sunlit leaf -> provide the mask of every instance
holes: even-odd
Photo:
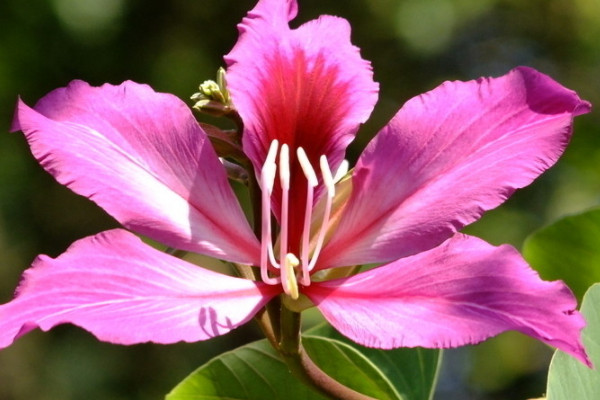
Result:
[[[242,400],[322,400],[327,399],[303,384],[288,372],[288,368],[266,340],[252,343],[216,357],[187,377],[167,395],[167,400],[215,400],[219,399],[230,400],[237,399]],[[319,366],[340,382],[356,390],[378,399],[405,400],[396,393],[392,384],[380,370],[358,351],[343,342],[323,337],[305,336],[303,342],[307,351]]]
[[[581,310],[586,319],[588,324],[583,333],[583,341],[591,361],[595,365],[595,369],[590,369],[575,359],[560,351],[556,351],[550,366],[547,391],[547,400],[597,400],[600,395],[600,343],[600,284],[594,284],[585,295]]]
[[[351,346],[362,354],[391,381],[401,400],[432,400],[437,380],[437,376],[442,357],[442,351],[438,349],[410,348],[402,348],[391,350],[383,350],[363,347],[345,338],[328,324],[323,324],[309,331],[310,334],[327,337],[342,341]]]
[[[600,282],[600,207],[577,215],[566,217],[532,234],[526,241],[523,248],[523,254],[526,259],[540,274],[545,280],[555,280],[560,279],[566,282],[580,300],[589,286],[596,282]]]

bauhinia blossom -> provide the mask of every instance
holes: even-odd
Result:
[[[444,348],[476,343],[506,330],[517,330],[560,349],[589,364],[579,336],[584,324],[571,291],[561,282],[543,282],[512,246],[495,246],[457,231],[505,201],[518,188],[524,187],[557,161],[571,137],[573,118],[590,110],[590,105],[546,75],[522,66],[503,76],[464,82],[448,82],[407,102],[369,144],[348,174],[343,160],[346,148],[375,105],[378,91],[370,66],[350,42],[350,27],[345,19],[325,15],[291,30],[288,22],[298,13],[296,0],[261,0],[239,26],[240,40],[225,58],[231,103],[243,122],[241,148],[260,191],[261,218],[251,228],[229,184],[227,174],[204,130],[181,100],[132,82],[94,87],[78,80],[45,96],[32,109],[20,100],[13,128],[24,132],[36,160],[61,183],[95,202],[129,230],[116,229],[77,241],[60,257],[39,256],[25,273],[14,300],[0,307],[0,347],[9,346],[16,338],[37,327],[47,330],[60,323],[75,323],[105,341],[122,344],[203,340],[227,332],[248,321],[275,296],[282,295],[287,305],[313,303],[336,329],[359,344],[380,348],[413,347]],[[146,245],[129,231],[144,235],[173,248],[194,252],[254,268],[257,280],[243,279],[210,271]],[[378,264],[377,268],[355,274],[344,267]]]

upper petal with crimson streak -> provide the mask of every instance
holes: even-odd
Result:
[[[291,30],[288,22],[296,16],[297,8],[296,0],[261,0],[239,25],[240,37],[233,49],[225,58],[228,65],[227,80],[234,104],[244,122],[243,147],[257,171],[262,167],[270,144],[275,139],[291,147],[291,186],[294,191],[289,209],[298,210],[291,217],[291,242],[298,242],[297,232],[301,230],[306,199],[305,192],[306,180],[296,160],[295,149],[302,146],[313,166],[319,166],[319,156],[326,155],[333,170],[343,161],[346,148],[353,139],[360,124],[367,120],[377,100],[378,86],[374,81],[370,63],[360,58],[359,49],[350,42],[350,26],[346,20],[330,16],[322,16]],[[279,218],[280,194],[277,182],[273,198],[275,214]],[[318,187],[316,198],[322,191]]]
[[[15,299],[8,303],[0,306],[0,348],[7,347],[17,338],[37,327],[46,330],[63,323],[71,323],[86,329],[101,340],[119,344],[130,344],[146,342],[167,343],[202,340],[226,333],[251,319],[260,308],[277,293],[279,288],[248,280],[231,277],[201,268],[152,248],[127,231],[113,230],[75,242],[67,251],[56,259],[41,255],[26,272]]]
[[[507,245],[494,247],[477,238],[458,234],[438,247],[347,278],[322,282],[314,282],[303,291],[317,306],[329,322],[340,332],[356,342],[371,347],[383,348],[412,347],[445,348],[477,343],[507,330],[517,330],[562,350],[590,365],[579,336],[585,324],[583,317],[576,310],[576,300],[566,285],[559,281],[551,282],[542,281],[535,271],[530,268],[515,249]]]
[[[361,155],[353,174],[353,191],[335,234],[319,259],[320,268],[338,266],[387,262],[437,246],[464,226],[476,220],[485,212],[501,204],[518,188],[524,187],[557,161],[571,138],[573,117],[590,111],[590,104],[580,99],[574,92],[563,87],[549,77],[529,68],[520,67],[499,78],[464,82],[448,82],[433,90],[407,102],[386,127],[378,134]]]
[[[240,37],[233,49],[225,58],[229,66],[227,80],[235,105],[243,119],[245,128],[244,148],[258,168],[262,165],[271,141],[277,139],[293,148],[299,146],[305,149],[311,161],[315,162],[320,155],[325,154],[335,166],[343,159],[345,148],[353,138],[359,125],[368,118],[377,99],[378,86],[372,79],[371,64],[360,57],[359,49],[350,43],[350,26],[345,19],[325,15],[291,30],[288,23],[296,16],[297,10],[296,0],[261,0],[239,25]]]
[[[224,170],[203,130],[199,126],[188,107],[175,96],[154,92],[150,87],[130,82],[117,86],[92,87],[81,81],[73,81],[68,87],[55,90],[46,96],[32,109],[20,101],[13,128],[24,132],[34,155],[44,168],[61,183],[94,201],[126,227],[176,248],[199,252],[232,261],[253,264],[258,262],[259,245],[230,187]]]

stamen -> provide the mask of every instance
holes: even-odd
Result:
[[[298,147],[297,154],[298,160],[306,177],[308,181],[308,185],[315,188],[318,184],[318,180],[315,172],[305,152],[302,147]]]
[[[272,194],[274,183],[276,166],[275,161],[276,156],[278,148],[278,140],[273,140],[271,144],[261,172],[264,173],[268,172],[268,185],[266,188],[261,185],[261,189],[268,192],[269,196]]]
[[[335,190],[335,183],[337,179],[341,179],[347,172],[347,162],[342,162],[336,173],[335,180],[332,174],[326,156],[321,156],[320,163],[323,184],[326,188],[324,213],[311,257],[310,250],[310,241],[311,225],[313,213],[314,190],[319,182],[316,173],[305,151],[301,148],[297,148],[297,159],[307,180],[306,203],[301,247],[300,260],[293,253],[288,253],[290,184],[291,177],[289,147],[286,143],[279,146],[278,140],[274,140],[271,144],[260,173],[259,183],[262,190],[261,201],[262,220],[261,225],[261,254],[260,267],[262,280],[268,284],[281,284],[285,293],[294,300],[299,298],[298,278],[303,286],[310,286],[310,271],[314,269],[317,260],[323,246],[330,216]],[[281,189],[281,209],[279,229],[279,258],[275,259],[272,237],[271,214],[271,197],[273,193],[275,178],[278,172]],[[280,275],[273,277],[269,275],[269,269],[279,269]],[[301,273],[296,269],[301,265]],[[279,160],[276,159],[279,151]]]
[[[270,197],[272,193],[274,185],[277,167],[275,161],[277,155],[278,145],[278,141],[274,140],[271,144],[268,154],[266,158],[265,165],[272,167],[268,172],[268,179],[269,184],[267,189],[268,191],[268,198],[263,199],[263,209],[268,219],[269,235],[267,240],[268,246],[268,254],[269,260],[274,268],[280,268],[279,263],[275,260],[274,251],[271,234],[271,214]]]
[[[305,213],[302,238],[301,253],[301,260],[302,270],[301,283],[306,286],[310,285],[309,264],[309,250],[310,228],[312,216],[314,189],[318,184],[316,174],[304,150],[300,146],[297,150],[297,157],[307,180],[307,193]]]
[[[280,151],[280,158],[279,162],[280,172],[280,181],[282,188],[282,190],[289,191],[290,185],[290,175],[289,152],[289,146],[286,144],[282,144]]]
[[[325,212],[324,210],[323,220],[318,234],[316,243],[308,269],[310,271],[315,267],[318,256],[322,248],[328,224],[330,216],[333,199],[335,195],[335,184],[325,155],[320,156],[320,167],[323,178],[323,182],[327,190],[326,199]]]
[[[320,158],[320,166],[323,177],[323,182],[326,187],[329,196],[333,198],[335,194],[335,182],[332,175],[326,156],[322,155]]]
[[[262,190],[261,205],[261,261],[260,270],[261,268],[261,277],[264,282],[268,284],[276,284],[280,282],[280,278],[276,277],[270,277],[268,273],[268,262],[267,258],[269,257],[272,265],[277,265],[274,259],[273,252],[273,248],[271,236],[271,212],[270,199],[273,189],[276,171],[275,159],[278,147],[278,141],[274,140],[271,144],[261,172],[260,181],[260,185]]]
[[[280,182],[282,191],[281,202],[280,229],[280,250],[279,254],[280,258],[280,270],[282,282],[286,283],[290,279],[288,268],[284,266],[288,248],[288,236],[289,202],[290,176],[289,153],[289,147],[287,144],[283,144],[280,149],[279,162],[279,168]],[[285,291],[289,294],[287,290]]]
[[[344,159],[340,164],[332,180],[336,183],[340,181],[348,172],[349,168],[349,164],[348,160]]]
[[[293,253],[287,253],[285,259],[283,263],[282,274],[283,277],[283,271],[287,271],[285,272],[286,278],[282,280],[285,293],[295,300],[299,298],[299,293],[297,281],[295,273],[295,268],[301,263]]]

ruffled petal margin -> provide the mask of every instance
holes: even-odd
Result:
[[[361,155],[353,174],[353,192],[334,236],[319,258],[319,268],[350,265],[387,262],[437,246],[464,226],[476,220],[485,212],[501,204],[518,188],[526,186],[557,161],[571,138],[573,117],[590,111],[590,104],[548,77],[530,68],[520,67],[501,77],[465,82],[447,82],[435,89],[407,102],[387,126],[378,134]]]
[[[170,343],[181,341],[193,342],[224,334],[248,321],[267,302],[277,294],[278,287],[228,276],[204,269],[154,249],[125,230],[113,230],[77,241],[63,254],[55,259],[40,255],[25,273],[15,299],[8,303],[0,306],[0,348],[7,347],[17,338],[37,327],[46,331],[59,324],[70,323],[89,331],[102,341],[125,345],[145,342]]]
[[[344,279],[313,283],[303,291],[317,306],[329,322],[343,334],[362,345],[386,349],[404,347],[448,348],[477,343],[507,330],[516,330],[567,352],[587,365],[591,365],[581,342],[580,334],[585,324],[583,317],[576,311],[576,300],[566,285],[559,281],[550,282],[542,281],[536,272],[530,268],[515,249],[507,245],[494,247],[477,238],[458,234],[438,247]]]
[[[229,184],[224,170],[203,130],[199,126],[188,107],[175,96],[154,92],[149,86],[128,82],[115,86],[92,87],[83,81],[73,81],[69,86],[50,92],[33,109],[19,101],[13,128],[24,132],[34,155],[41,165],[59,181],[77,193],[90,198],[126,227],[173,247],[201,253],[236,262],[255,264],[259,261],[259,244],[250,227]]]

